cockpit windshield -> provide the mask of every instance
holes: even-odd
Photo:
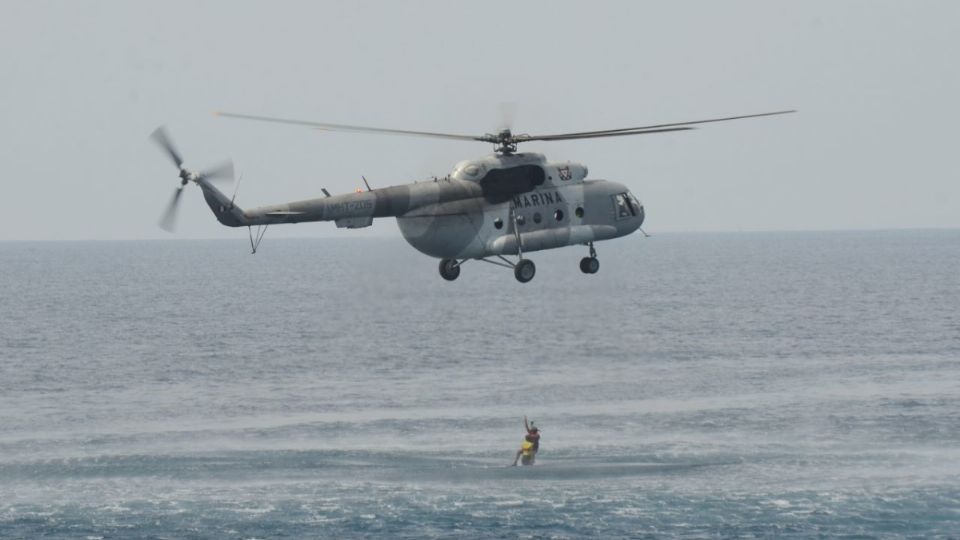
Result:
[[[632,193],[627,192],[617,194],[613,197],[617,218],[622,219],[636,216],[640,207],[639,203]]]

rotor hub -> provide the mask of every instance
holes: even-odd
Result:
[[[194,175],[190,171],[185,168],[181,168],[180,171],[179,176],[181,180],[181,186],[184,186],[188,184],[190,180],[192,180]]]
[[[495,152],[506,154],[511,154],[517,151],[517,142],[510,129],[504,129],[499,131],[495,137],[496,143],[498,145],[495,149]]]

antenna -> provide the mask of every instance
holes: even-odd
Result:
[[[237,181],[235,185],[235,189],[232,197],[231,198],[231,208],[235,207],[234,206],[234,201],[238,192],[240,183],[242,180],[243,175],[242,172],[239,176]]]
[[[368,191],[372,191],[369,184],[366,179],[365,176],[362,176],[363,181],[366,186],[367,190]]]

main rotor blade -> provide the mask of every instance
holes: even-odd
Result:
[[[787,114],[796,112],[796,110],[784,110],[779,111],[719,118],[682,122],[658,124],[627,128],[567,133],[541,136],[530,136],[530,138],[525,140],[555,140],[581,138],[587,138],[597,136],[604,136],[600,134],[621,133],[629,132],[632,134],[647,132],[660,132],[650,130],[658,130],[661,128],[666,128],[735,120],[740,119],[752,118]]]
[[[232,161],[226,161],[204,170],[199,173],[199,176],[207,180],[217,181],[222,180],[228,180],[232,181],[234,178],[234,169]]]
[[[570,140],[592,138],[608,137],[632,135],[650,134],[679,131],[692,130],[697,129],[693,127],[671,127],[673,128],[651,129],[624,131],[618,131],[564,134],[541,136],[533,136],[521,135],[514,137],[517,142],[521,142],[537,140],[544,141]]]
[[[163,149],[164,149],[174,163],[178,168],[182,168],[183,161],[181,156],[174,146],[164,127],[160,125],[150,136],[150,138]]]
[[[177,213],[179,205],[179,201],[183,190],[183,186],[180,186],[175,192],[171,200],[163,214],[159,223],[159,226],[164,230],[171,233],[174,232]]]
[[[517,102],[502,102],[499,104],[500,124],[497,130],[512,130],[515,121],[517,109]]]
[[[417,131],[370,127],[298,120],[242,114],[223,112],[216,112],[215,115],[225,117],[275,123],[298,125],[317,128],[325,130],[400,135],[422,136],[447,139],[481,141],[490,142],[483,136],[475,136],[421,131]]]

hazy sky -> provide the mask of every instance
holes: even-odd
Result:
[[[500,102],[516,103],[514,131],[533,133],[590,130],[796,108],[797,115],[708,125],[696,131],[661,135],[528,144],[520,148],[588,165],[591,177],[622,181],[646,203],[648,232],[960,227],[957,128],[960,123],[960,2],[783,2],[761,1],[717,2],[234,2],[53,2],[4,0],[0,2],[0,187],[0,240],[167,238],[156,222],[177,184],[176,170],[146,138],[157,125],[166,124],[190,166],[199,168],[230,157],[244,177],[237,201],[247,207],[319,196],[321,186],[335,193],[354,190],[364,174],[376,188],[447,173],[457,161],[491,152],[484,143],[338,133],[217,118],[210,113],[220,110],[397,128],[482,134],[498,128]],[[245,238],[246,231],[219,226],[192,185],[182,206],[176,238]],[[394,220],[386,219],[363,231],[337,230],[330,222],[273,227],[268,236],[398,235]]]

